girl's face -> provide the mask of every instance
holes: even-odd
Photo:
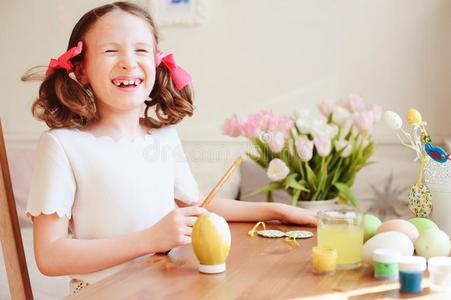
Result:
[[[141,104],[148,98],[155,81],[154,42],[153,35],[149,24],[144,20],[136,16],[120,10],[116,10],[103,15],[85,35],[85,46],[86,51],[81,70],[80,79],[81,83],[90,85],[96,98],[96,105],[101,113],[113,112],[117,113],[140,109]]]

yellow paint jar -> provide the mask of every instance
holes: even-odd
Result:
[[[313,273],[318,274],[334,274],[336,269],[337,252],[336,249],[330,248],[326,248],[317,246],[312,248],[312,267]]]
[[[193,226],[192,237],[192,246],[195,254],[199,262],[199,271],[203,273],[211,274],[224,272],[227,268],[225,263],[229,253],[231,245],[231,236],[229,226],[223,217],[213,213],[206,213],[199,217]]]

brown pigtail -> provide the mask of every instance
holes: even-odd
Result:
[[[168,125],[176,124],[182,120],[185,116],[192,116],[193,112],[193,93],[190,85],[185,86],[183,89],[179,90],[176,88],[173,82],[169,71],[165,65],[163,64],[156,68],[156,74],[155,83],[150,95],[151,100],[145,101],[146,107],[143,122],[147,125],[153,128],[159,128]],[[148,110],[155,105],[155,114],[157,119],[148,116]]]
[[[95,104],[93,99],[87,90],[79,83],[70,77],[64,69],[58,69],[47,77],[38,72],[36,68],[32,68],[25,73],[21,78],[23,81],[38,80],[44,79],[39,89],[39,95],[32,106],[32,113],[34,117],[45,122],[51,128],[81,128],[98,119]]]

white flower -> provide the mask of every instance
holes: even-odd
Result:
[[[318,137],[314,139],[314,144],[318,153],[321,157],[325,157],[329,155],[331,151],[331,140],[326,136],[322,136],[324,137]]]
[[[326,135],[325,134],[324,130],[325,131],[327,127],[326,121],[321,119],[316,119],[312,120],[310,132],[311,133],[313,137],[318,137]]]
[[[308,161],[312,158],[314,145],[313,141],[311,141],[305,136],[300,136],[296,141],[295,143],[296,151],[299,157],[304,161]]]
[[[317,107],[320,112],[324,117],[328,118],[329,116],[332,112],[334,107],[335,107],[335,103],[332,101],[322,101]]]
[[[338,106],[336,106],[333,111],[332,116],[332,121],[336,124],[341,127],[346,124],[347,120],[348,120],[351,118],[351,114],[349,111],[342,107]]]
[[[305,110],[302,110],[294,112],[294,115],[295,119],[299,119],[303,118],[302,119],[306,118],[310,119],[311,117],[311,111],[307,109],[303,109]]]
[[[289,169],[285,163],[281,160],[277,158],[276,158],[270,161],[267,171],[267,176],[273,181],[280,181],[284,179],[289,173]]]
[[[308,118],[300,118],[296,120],[296,125],[299,130],[301,134],[309,134],[311,131],[313,125],[312,123],[312,119]]]
[[[327,127],[325,129],[325,134],[329,136],[332,139],[337,135],[339,130],[338,127],[334,124],[327,124]]]
[[[272,132],[270,133],[270,137],[268,143],[268,145],[272,152],[277,153],[279,153],[283,148],[285,144],[285,138],[283,133],[279,131],[275,131],[277,132]]]
[[[350,142],[345,140],[337,140],[335,143],[336,152],[341,150],[344,149],[342,153],[341,152],[341,157],[343,157],[344,158],[349,156],[352,152],[352,146]]]
[[[340,133],[338,139],[341,140],[345,139],[349,132],[352,128],[353,122],[352,118],[351,118],[347,120],[342,127],[341,126]]]

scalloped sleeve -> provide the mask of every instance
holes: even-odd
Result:
[[[199,192],[198,185],[192,173],[185,154],[183,148],[182,144],[178,135],[174,127],[173,130],[173,137],[175,145],[174,151],[175,169],[175,183],[174,190],[175,198],[189,205],[193,205],[197,204],[200,200],[200,196]]]
[[[71,217],[71,212],[76,190],[76,184],[71,166],[62,146],[58,141],[56,137],[49,132],[44,132],[41,136],[38,144],[36,162],[31,184],[29,196],[27,204],[26,215],[32,219],[42,213],[46,215],[56,213],[60,218],[66,216],[69,220]]]

